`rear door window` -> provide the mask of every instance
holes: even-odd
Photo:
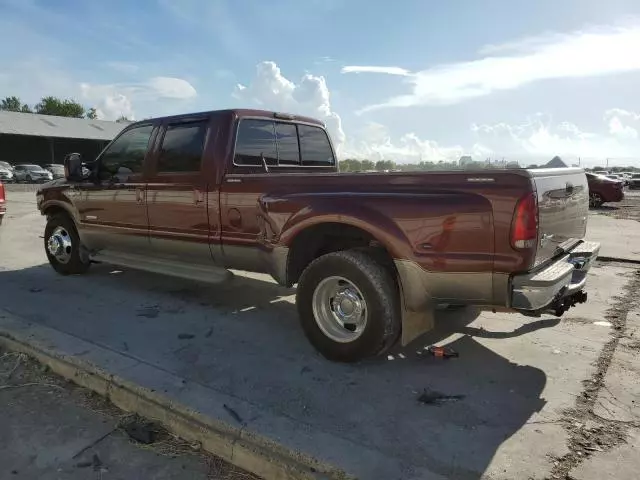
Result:
[[[161,173],[178,172],[199,172],[201,167],[201,163],[207,127],[207,121],[203,121],[175,124],[171,124],[167,127],[158,156],[157,168],[157,172]]]

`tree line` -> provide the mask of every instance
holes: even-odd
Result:
[[[435,171],[458,170],[464,169],[468,170],[489,169],[520,168],[533,169],[545,167],[545,163],[522,166],[515,162],[498,161],[493,163],[472,161],[468,162],[463,165],[456,161],[446,161],[444,160],[433,162],[422,161],[417,163],[397,163],[391,160],[380,160],[376,162],[366,159],[346,159],[339,162],[340,172],[371,172],[376,171],[380,172],[395,171]],[[640,168],[629,166],[617,166],[607,169],[611,173],[640,171]],[[591,167],[584,170],[591,171],[606,170],[603,167]]]
[[[458,161],[451,161],[443,160],[434,162],[428,161],[421,161],[417,163],[397,163],[391,160],[380,160],[375,162],[367,159],[357,159],[349,158],[339,162],[340,171],[345,172],[359,172],[376,171],[380,172],[391,171],[439,171],[465,169],[473,170],[482,169],[515,168],[521,168],[519,164],[515,162],[497,162],[493,163],[472,161],[465,163],[462,167]],[[536,168],[538,165],[531,165],[526,168]]]
[[[97,109],[92,107],[88,108],[72,99],[63,99],[52,96],[45,96],[39,102],[32,106],[22,102],[20,98],[16,96],[9,96],[0,100],[0,110],[13,112],[30,113],[76,118],[97,119]],[[128,117],[122,116],[116,121],[129,121]]]

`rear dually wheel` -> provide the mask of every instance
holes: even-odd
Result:
[[[316,259],[304,270],[298,285],[296,301],[302,327],[309,341],[322,355],[331,360],[345,362],[354,362],[383,352],[394,344],[400,336],[401,324],[398,290],[393,276],[385,266],[363,250],[347,250],[324,255]]]

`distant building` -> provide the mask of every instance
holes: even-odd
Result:
[[[0,111],[0,160],[14,164],[23,163],[31,163],[43,165],[50,163],[62,163],[65,155],[72,152],[82,153],[83,158],[89,160],[96,157],[108,142],[112,140],[128,123],[65,117],[16,112]]]

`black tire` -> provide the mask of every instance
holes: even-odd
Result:
[[[364,250],[348,250],[323,255],[312,262],[304,271],[298,283],[296,302],[302,327],[310,343],[328,360],[343,362],[355,362],[371,356],[381,354],[396,343],[401,333],[401,318],[398,288],[391,272]],[[359,337],[346,343],[339,342],[326,335],[316,321],[313,308],[313,296],[317,286],[325,279],[334,276],[343,277],[356,286],[361,293],[367,306],[367,319],[363,330]]]
[[[602,206],[604,202],[601,195],[599,193],[593,192],[589,194],[589,206],[592,208],[598,208]]]
[[[32,176],[27,175],[25,179],[26,183],[32,183],[33,181],[31,177]]]
[[[59,213],[49,217],[45,228],[44,243],[45,251],[50,264],[56,272],[63,275],[82,274],[86,272],[90,266],[90,260],[81,254],[81,243],[74,223],[68,215]],[[68,262],[64,263],[60,261],[50,252],[48,247],[49,239],[59,226],[66,233],[71,240],[70,255]]]

